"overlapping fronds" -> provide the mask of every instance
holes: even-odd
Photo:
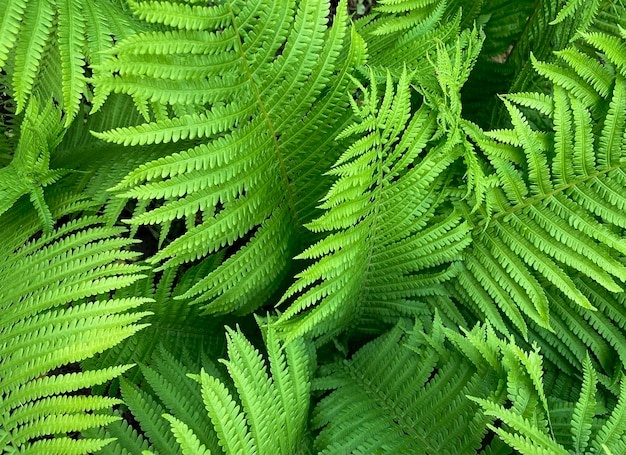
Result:
[[[437,454],[490,455],[581,454],[623,455],[626,447],[626,2],[615,0],[0,0],[0,453],[59,454]]]
[[[552,305],[559,305],[559,311],[566,311],[569,301],[589,311],[596,311],[597,307],[577,279],[593,283],[609,295],[623,292],[626,275],[624,260],[626,246],[624,209],[626,205],[623,190],[625,181],[624,162],[626,155],[624,97],[626,93],[626,81],[622,67],[626,54],[620,52],[619,39],[598,33],[582,36],[589,47],[585,53],[580,46],[571,46],[558,53],[561,63],[534,62],[537,71],[553,83],[553,92],[550,96],[534,93],[511,94],[504,97],[503,101],[510,115],[513,127],[486,133],[467,121],[463,126],[469,137],[486,156],[498,177],[501,184],[488,195],[489,211],[479,211],[473,222],[473,241],[464,261],[466,270],[454,284],[483,314],[494,314],[493,301],[521,333],[526,333],[528,318],[540,326],[557,330],[554,335],[561,336],[562,332],[552,325],[549,314]],[[619,352],[623,362],[624,316],[614,312],[607,317],[615,330],[600,330],[601,336]],[[529,115],[533,118],[547,117],[553,130],[539,130],[532,126]],[[528,108],[538,112],[530,115]]]
[[[497,337],[489,326],[477,326],[464,336],[443,326],[436,317],[432,329],[426,333],[419,325],[409,330],[404,323],[364,346],[349,360],[344,360],[322,367],[319,376],[314,382],[314,389],[334,390],[319,402],[313,413],[313,426],[322,429],[314,444],[321,454],[350,453],[366,454],[375,453],[414,454],[460,454],[475,453],[482,445],[496,447],[499,442],[495,439],[491,444],[483,441],[488,426],[494,423],[493,418],[481,412],[466,395],[477,394],[490,402],[504,404],[507,393],[501,379],[518,373],[517,358],[541,365],[540,356],[536,353],[527,354],[511,342],[507,343]],[[541,378],[533,375],[532,379],[541,383]]]
[[[438,45],[452,44],[462,29],[461,22],[471,23],[476,17],[472,12],[482,4],[482,0],[470,1],[472,7],[460,9],[460,2],[445,0],[398,1],[394,0],[376,2],[372,13],[356,22],[358,29],[366,41],[368,48],[368,68],[373,70],[379,81],[385,81],[387,71],[397,80],[405,66],[417,75],[429,73],[431,69],[428,65],[424,65],[424,57],[436,50]]]
[[[148,313],[134,310],[147,300],[139,297],[109,298],[109,292],[140,280],[142,268],[132,263],[137,254],[126,250],[132,241],[122,236],[124,229],[103,227],[97,217],[85,217],[70,221],[37,238],[32,236],[38,231],[36,222],[25,223],[25,204],[18,204],[0,217],[0,308],[0,395],[1,451],[7,453],[65,453],[88,454],[106,445],[112,439],[92,438],[76,438],[72,434],[89,428],[103,426],[115,420],[109,409],[121,401],[114,398],[93,396],[88,393],[89,387],[106,382],[126,371],[130,365],[117,365],[107,368],[81,371],[71,368],[73,364],[108,349],[136,332],[144,326],[138,322]]]
[[[329,173],[339,177],[320,204],[326,213],[307,225],[311,231],[325,233],[326,237],[299,255],[299,259],[312,259],[316,262],[297,275],[297,280],[285,293],[282,301],[292,301],[290,307],[282,313],[276,324],[289,338],[311,332],[316,335],[342,328],[364,308],[386,309],[389,314],[407,304],[407,300],[436,292],[436,285],[454,275],[456,267],[452,264],[467,243],[468,228],[454,211],[447,213],[438,210],[447,193],[441,175],[458,155],[454,138],[435,147],[426,147],[437,131],[436,113],[424,104],[414,116],[410,116],[410,100],[409,75],[404,71],[395,90],[391,75],[387,79],[384,97],[380,101],[375,79],[372,72],[369,89],[359,84],[365,99],[351,102],[359,121],[349,125],[339,137],[360,136],[341,156]]]
[[[285,454],[304,453],[307,442],[305,435],[310,395],[311,358],[309,350],[301,339],[286,345],[280,342],[273,331],[263,329],[267,356],[267,361],[240,332],[227,329],[228,360],[224,360],[225,370],[219,368],[205,357],[198,363],[174,358],[170,353],[162,349],[153,357],[151,365],[141,365],[143,379],[140,386],[125,381],[122,385],[122,396],[147,439],[138,443],[131,427],[125,422],[115,423],[105,434],[118,436],[118,441],[106,449],[106,453],[128,454],[147,447],[158,453],[193,455],[200,454]],[[202,369],[200,374],[184,374]]]
[[[141,362],[139,372],[131,378],[121,380],[121,396],[133,419],[134,425],[125,420],[116,422],[108,427],[102,436],[118,438],[116,442],[107,447],[104,452],[108,454],[133,454],[140,450],[150,450],[157,453],[176,454],[181,453],[176,436],[170,429],[170,424],[164,417],[165,413],[174,415],[198,435],[199,440],[214,454],[222,453],[217,443],[217,438],[203,404],[200,388],[196,382],[186,375],[199,371],[203,367],[215,372],[215,368],[206,357],[202,359],[193,358],[186,353],[176,356],[169,352],[160,344],[149,360],[149,364]],[[141,430],[141,437],[136,436],[136,430]]]
[[[48,206],[45,202],[43,188],[55,182],[66,172],[62,169],[50,169],[50,160],[51,152],[59,143],[63,136],[64,131],[61,123],[61,114],[50,101],[40,111],[40,105],[36,98],[32,98],[20,126],[20,137],[10,162],[7,166],[0,168],[0,215],[10,209],[18,199],[28,194],[33,205],[37,211],[43,227],[48,232],[52,229],[53,225],[52,215]]]
[[[57,52],[61,64],[58,72],[53,76],[61,79],[62,99],[55,100],[62,104],[65,111],[65,126],[68,126],[78,112],[82,95],[87,91],[87,80],[86,65],[93,66],[99,64],[103,57],[102,52],[112,46],[114,38],[119,39],[134,33],[130,17],[121,11],[116,2],[109,0],[96,1],[92,0],[79,1],[75,0],[1,0],[0,5],[1,16],[0,27],[0,70],[5,70],[11,75],[11,87],[18,111],[24,110],[29,95],[38,93],[38,82],[45,71],[45,55]],[[47,92],[47,87],[42,87],[43,92]],[[48,82],[43,78],[43,85]]]
[[[598,417],[596,396],[598,383],[595,371],[588,356],[583,361],[583,379],[578,400],[574,403],[561,400],[553,400],[545,404],[541,382],[533,381],[530,373],[534,371],[540,380],[541,364],[529,362],[531,358],[521,362],[521,376],[516,377],[510,376],[507,392],[511,407],[503,406],[490,400],[472,398],[481,405],[485,413],[498,419],[501,423],[499,427],[490,426],[502,439],[522,455],[534,455],[539,454],[552,455],[589,454],[608,455],[622,453],[626,450],[626,381],[622,378],[620,382],[618,400],[604,416]],[[519,381],[526,375],[526,386],[515,386],[512,381]]]
[[[142,320],[150,325],[134,336],[125,340],[102,354],[91,358],[82,363],[82,367],[111,366],[130,363],[153,364],[152,358],[160,352],[159,347],[167,347],[167,352],[177,358],[187,357],[194,362],[185,366],[184,370],[190,372],[199,371],[202,365],[198,363],[205,355],[209,358],[218,358],[226,352],[222,326],[226,322],[222,319],[210,316],[200,316],[200,307],[188,305],[188,302],[172,299],[177,289],[185,289],[206,271],[192,268],[175,284],[178,270],[174,269],[166,269],[155,284],[155,274],[151,273],[145,278],[136,282],[132,285],[120,290],[115,294],[115,298],[127,298],[132,296],[143,297],[151,301],[141,308],[152,313]],[[137,383],[141,377],[141,369],[134,369],[123,376],[130,382]],[[114,381],[110,389],[98,388],[99,393],[115,393],[119,385]]]
[[[555,53],[564,49],[583,32],[604,30],[605,17],[610,17],[609,22],[613,28],[610,32],[617,33],[617,24],[625,25],[626,9],[622,1],[604,0],[591,0],[583,2],[576,0],[564,2],[556,0],[541,0],[530,4],[529,14],[523,24],[522,31],[518,38],[511,41],[509,49],[502,55],[511,76],[509,84],[501,89],[499,93],[543,90],[547,89],[545,82],[535,70],[530,57],[532,53],[540,61],[550,62],[555,60]],[[494,110],[490,120],[494,127],[504,126],[502,120],[506,117],[506,109],[499,103]],[[508,10],[512,15],[519,9],[510,4]],[[486,81],[484,74],[482,80]]]
[[[167,232],[174,221],[185,220],[185,230],[148,261],[166,268],[201,259],[226,249],[228,258],[183,295],[208,304],[204,309],[216,313],[254,310],[273,292],[301,240],[302,222],[310,220],[320,193],[321,176],[333,156],[333,139],[350,115],[345,96],[348,80],[347,73],[364,60],[363,41],[346,27],[346,2],[340,4],[331,27],[327,27],[328,2],[311,1],[294,3],[260,0],[252,2],[230,1],[214,6],[193,5],[198,22],[179,19],[189,6],[173,3],[151,10],[150,20],[173,25],[171,30],[135,35],[113,47],[111,58],[104,63],[96,85],[99,89],[130,94],[158,109],[150,110],[155,120],[135,127],[120,128],[94,134],[108,141],[123,144],[171,143],[170,150],[176,153],[136,168],[116,188],[124,196],[148,203],[154,201],[157,207],[131,219],[131,224],[158,224]],[[174,143],[195,138],[195,146]],[[134,8],[148,8],[140,2]]]

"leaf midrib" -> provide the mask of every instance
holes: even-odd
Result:
[[[235,15],[233,11],[231,0],[227,2],[235,36],[238,44],[238,50],[241,56],[244,68],[254,94],[257,104],[259,107],[272,137],[275,152],[278,159],[281,175],[287,194],[288,203],[291,209],[292,214],[297,226],[303,226],[299,219],[294,196],[292,189],[289,183],[289,178],[282,152],[279,145],[276,131],[268,111],[260,95],[259,89],[254,80],[252,72],[243,49],[243,44],[236,21]]]

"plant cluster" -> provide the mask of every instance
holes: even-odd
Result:
[[[0,0],[0,452],[11,454],[248,454],[626,454],[626,26],[626,5],[620,0],[380,0],[376,2],[339,0]]]

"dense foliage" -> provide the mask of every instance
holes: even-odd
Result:
[[[66,454],[485,454],[626,454],[626,18],[623,0],[279,0],[0,0],[0,427],[1,453]]]

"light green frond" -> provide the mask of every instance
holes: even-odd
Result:
[[[370,82],[372,88],[365,91],[364,107],[354,106],[355,112],[368,126],[370,141],[357,141],[344,153],[330,173],[340,176],[319,205],[327,211],[306,227],[315,232],[328,232],[327,237],[311,247],[297,258],[318,260],[299,274],[298,279],[286,292],[281,301],[293,301],[276,324],[290,338],[309,332],[320,333],[329,329],[342,329],[349,320],[357,317],[362,307],[375,306],[393,307],[397,302],[420,294],[420,287],[426,284],[424,277],[428,270],[454,261],[465,246],[467,229],[454,214],[430,222],[441,199],[434,195],[442,185],[439,176],[455,158],[454,151],[446,144],[423,152],[435,129],[434,113],[424,105],[410,120],[408,114],[410,92],[408,75],[404,72],[395,91],[389,74],[382,103],[377,98],[373,73]],[[359,132],[354,128],[348,127],[344,136]]]
[[[162,347],[150,359],[150,364],[141,366],[141,377],[134,379],[135,384],[122,380],[122,396],[151,446],[163,453],[194,453],[198,450],[219,454],[254,453],[293,454],[303,447],[310,398],[310,351],[301,339],[287,345],[279,341],[275,333],[262,327],[267,346],[267,359],[238,331],[227,329],[228,360],[221,361],[225,367],[215,365],[204,356],[196,361],[189,358],[189,352],[183,352],[180,360]],[[116,453],[133,453],[137,446],[132,440],[121,439],[112,447],[121,449]],[[114,428],[105,432],[108,437],[127,432],[124,425],[115,424]],[[200,370],[200,375],[189,373]]]
[[[183,455],[211,455],[211,451],[204,446],[200,442],[193,432],[183,422],[170,415],[166,414],[162,416],[170,422],[172,432],[181,448]]]
[[[411,0],[403,2],[399,2],[394,0],[387,2],[383,0],[376,7],[376,11],[383,13],[391,13],[395,16],[387,19],[375,29],[373,33],[380,35],[384,35],[399,31],[413,28],[422,29],[427,29],[442,19],[444,13],[447,5],[447,1],[431,0]]]
[[[61,73],[63,92],[63,105],[66,112],[65,125],[67,127],[78,113],[80,98],[86,87],[83,65],[85,61],[84,49],[86,45],[85,32],[85,23],[79,3],[72,0],[58,0],[57,4],[58,10],[58,30],[59,48],[61,60]]]
[[[296,453],[302,445],[309,400],[308,367],[309,359],[303,344],[300,340],[291,345],[279,347],[273,334],[267,334],[270,370],[276,377],[269,376],[265,363],[258,352],[239,332],[229,331],[227,340],[228,344],[229,360],[224,362],[234,383],[238,396],[237,405],[224,383],[202,370],[199,379],[201,384],[204,403],[218,436],[220,446],[228,453],[274,453],[281,454]],[[303,390],[305,394],[300,394],[297,390]],[[305,382],[295,382],[303,378]]]
[[[550,307],[561,298],[544,289],[548,282],[569,300],[587,309],[595,309],[588,294],[572,277],[573,273],[587,277],[611,293],[622,292],[626,271],[620,258],[626,251],[626,241],[620,230],[624,221],[621,215],[624,201],[617,188],[623,186],[621,160],[626,150],[618,137],[623,134],[622,111],[615,110],[622,101],[624,85],[621,75],[612,73],[606,67],[584,66],[591,56],[570,46],[558,54],[570,67],[536,62],[536,68],[552,81],[554,87],[550,102],[545,102],[545,95],[508,95],[503,101],[511,116],[513,128],[487,133],[495,142],[485,139],[481,131],[467,124],[465,131],[484,153],[498,176],[500,187],[487,197],[494,204],[478,212],[474,222],[474,241],[466,256],[465,267],[476,279],[463,278],[459,283],[483,312],[490,308],[486,296],[475,288],[477,280],[506,316],[525,334],[527,326],[514,309],[516,302],[532,302],[533,307],[523,306],[518,309],[540,326],[554,329],[558,337],[562,330],[552,325],[549,315]],[[613,321],[604,319],[602,314],[588,314],[584,317],[617,352],[621,352],[622,335]],[[527,107],[551,118],[553,131],[545,132],[534,126],[528,118],[538,118]],[[504,152],[503,145],[526,154],[525,164],[513,154]],[[584,328],[564,343],[571,345],[576,336],[586,337]],[[557,326],[568,327],[576,317],[569,317]],[[555,307],[560,319],[565,314],[559,304]],[[593,122],[600,122],[602,129],[592,129]],[[589,76],[596,69],[602,77]],[[591,348],[591,337],[584,342]],[[605,102],[609,110],[600,107]]]
[[[19,35],[15,49],[15,69],[13,75],[13,88],[17,105],[17,113],[21,112],[26,104],[27,97],[31,92],[33,84],[37,75],[48,36],[51,32],[54,12],[52,0],[35,1],[35,6],[30,6],[26,10],[21,32]]]
[[[203,30],[220,28],[226,26],[230,20],[230,13],[228,5],[215,5],[211,6],[191,5],[180,3],[174,3],[165,1],[161,2],[157,1],[141,2],[130,0],[128,2],[134,14],[140,19],[150,23],[157,23],[182,29],[189,30]]]
[[[51,100],[41,109],[37,98],[32,98],[29,103],[20,126],[20,138],[15,149],[11,163],[0,170],[0,214],[4,213],[21,197],[28,194],[32,203],[38,214],[45,231],[50,232],[53,226],[52,214],[45,201],[43,188],[54,183],[68,171],[62,169],[52,170],[49,167],[51,151],[57,146],[64,134],[61,124],[61,112],[53,106]]]
[[[154,263],[163,262],[167,268],[202,258],[217,251],[230,251],[224,263],[183,295],[206,305],[207,312],[249,311],[269,297],[288,262],[296,253],[296,231],[301,231],[301,215],[309,218],[322,189],[312,187],[332,158],[333,138],[350,115],[338,102],[345,96],[349,72],[364,59],[364,46],[357,33],[347,34],[347,3],[340,3],[331,27],[327,26],[328,2],[275,3],[261,0],[244,4],[237,2],[207,7],[169,3],[137,3],[136,8],[154,13],[151,20],[185,29],[140,34],[120,42],[113,57],[104,63],[95,84],[102,89],[168,103],[183,103],[184,112],[141,125],[95,133],[100,138],[125,145],[181,142],[200,139],[200,145],[171,147],[172,155],[143,165],[116,187],[124,196],[146,201],[164,201],[130,221],[136,224],[167,224],[185,218],[187,229],[150,260]],[[200,27],[181,17],[204,21]],[[186,91],[175,90],[179,83]],[[171,86],[170,95],[162,90]]]
[[[501,439],[522,454],[553,455],[570,455],[567,450],[544,433],[531,422],[518,414],[507,409],[501,406],[494,405],[486,400],[474,400],[484,408],[486,414],[497,417],[513,431],[507,431],[493,427],[490,428],[499,435]]]
[[[567,18],[572,17],[582,10],[583,14],[587,16],[580,28],[586,29],[592,21],[595,15],[596,15],[601,4],[600,0],[585,1],[581,0],[568,0],[559,12],[554,20],[549,24],[554,25],[561,23]]]
[[[11,51],[15,45],[15,39],[19,32],[21,27],[21,21],[30,0],[6,0],[1,3],[3,14],[0,24],[0,68],[4,67]]]
[[[623,414],[624,388],[622,383],[617,404],[612,405],[612,411],[604,413],[607,417],[595,418],[596,408],[597,379],[590,358],[587,354],[583,363],[583,377],[578,400],[574,403],[553,397],[544,411],[552,425],[548,428],[532,414],[540,402],[541,391],[536,388],[537,383],[523,380],[533,373],[527,364],[512,375],[508,375],[508,397],[513,405],[509,408],[488,399],[470,398],[481,406],[485,413],[494,417],[502,422],[497,428],[491,424],[490,428],[504,441],[524,455],[545,454],[555,454],[604,453],[603,448],[622,450],[625,443]],[[593,447],[593,452],[588,447],[590,442]],[[526,406],[516,406],[516,402]],[[556,388],[559,383],[553,383]]]
[[[52,439],[44,439],[25,446],[19,453],[37,455],[53,455],[62,453],[73,454],[90,454],[102,449],[112,442],[114,439],[98,439],[98,440],[83,438],[85,439],[75,439],[64,437],[59,437]]]
[[[585,40],[592,46],[596,48],[605,55],[610,62],[614,64],[616,68],[622,77],[626,77],[626,45],[623,37],[617,36],[611,36],[607,34],[595,32],[582,35]]]
[[[625,436],[626,430],[626,382],[623,378],[620,382],[620,387],[619,400],[610,415],[596,435],[592,442],[593,448],[599,452],[602,448],[608,453],[618,453],[626,447],[626,440]]]
[[[257,448],[253,439],[249,432],[245,417],[240,408],[233,399],[224,385],[214,378],[202,371],[200,375],[203,399],[206,406],[213,425],[220,441],[220,445],[226,453],[244,453],[257,454]]]
[[[119,399],[86,395],[68,396],[72,392],[106,382],[129,368],[122,366],[65,374],[54,371],[108,349],[144,327],[139,321],[149,313],[134,310],[147,301],[141,298],[107,299],[108,292],[139,280],[142,268],[127,262],[137,255],[123,250],[133,242],[120,236],[122,229],[101,227],[98,219],[86,217],[69,222],[38,238],[32,238],[37,228],[18,227],[21,219],[15,215],[20,211],[24,215],[24,205],[19,203],[0,218],[3,232],[10,233],[0,241],[0,274],[3,278],[0,287],[0,322],[3,328],[0,338],[0,380],[3,399],[1,406],[2,425],[7,434],[4,450],[32,453],[53,453],[56,449],[64,453],[82,453],[98,449],[112,441],[108,438],[79,440],[65,435],[90,428],[101,427],[116,420],[107,410],[120,403]],[[48,434],[63,436],[53,440],[47,439]]]
[[[589,356],[587,356],[583,364],[583,381],[580,396],[573,413],[571,430],[572,430],[573,445],[576,453],[584,453],[588,445],[591,432],[592,422],[595,415],[596,398],[595,398],[597,382],[595,372],[592,366]]]
[[[37,0],[23,1],[3,0],[0,4],[0,11],[3,11],[0,26],[0,69],[8,73],[11,81],[10,88],[16,100],[18,114],[25,108],[27,99],[32,95],[47,100],[52,93],[64,111],[64,126],[69,126],[79,112],[82,95],[89,97],[87,71],[97,72],[97,66],[103,62],[102,53],[111,47],[114,39],[119,39],[141,29],[113,0],[79,2],[75,0]],[[102,96],[96,93],[96,106],[103,102]],[[51,58],[54,62],[54,66],[46,65]],[[56,97],[58,89],[60,97]]]

